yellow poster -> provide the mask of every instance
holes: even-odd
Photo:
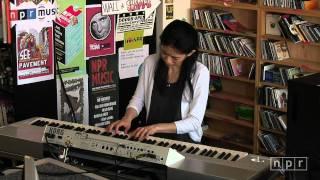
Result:
[[[138,30],[134,31],[124,32],[124,50],[128,50],[132,49],[141,48],[143,46],[143,42],[144,30]]]

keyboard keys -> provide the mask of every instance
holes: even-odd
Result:
[[[178,141],[170,140],[162,140],[155,138],[149,139],[145,139],[139,142],[139,140],[124,134],[113,134],[104,130],[98,130],[101,128],[70,123],[66,123],[58,121],[37,120],[33,122],[32,121],[32,125],[45,127],[47,125],[53,127],[57,127],[81,132],[85,132],[93,134],[98,134],[104,136],[110,136],[115,138],[124,139],[132,141],[155,145],[162,147],[172,148],[179,152],[188,153],[195,155],[203,156],[205,157],[216,158],[224,160],[236,161],[240,158],[240,154],[233,153],[223,152],[223,149],[215,150],[215,148],[208,148],[205,146],[195,144],[183,143]]]
[[[177,150],[182,146],[179,144],[174,148]]]
[[[175,144],[174,144],[170,146],[172,147],[170,148],[175,149],[177,145]]]
[[[187,153],[191,153],[194,149],[194,147],[192,146],[185,152]]]
[[[231,153],[229,153],[222,159],[227,160],[231,155]]]
[[[51,123],[47,125],[49,126],[56,127],[60,125],[59,123],[51,122]]]
[[[232,161],[234,161],[238,160],[240,156],[238,154],[234,156],[231,160]]]
[[[200,155],[202,155],[202,156],[209,150],[205,149],[202,151],[201,151]]]
[[[36,122],[32,123],[32,125],[39,126],[43,127],[44,126],[50,123],[48,121],[38,120]]]
[[[191,154],[196,154],[200,149],[198,147],[192,151]]]
[[[184,145],[182,146],[176,150],[180,151],[183,151],[186,147],[186,145]]]
[[[212,154],[209,155],[209,157],[213,157],[219,152],[215,150]]]
[[[106,131],[100,134],[104,136],[109,136],[113,134],[111,133]]]
[[[223,152],[216,158],[221,159],[227,154],[224,152]]]
[[[208,152],[204,154],[204,156],[208,156],[214,151],[210,150]]]

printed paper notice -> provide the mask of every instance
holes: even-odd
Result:
[[[124,50],[124,48],[119,48],[119,73],[120,79],[124,79],[138,76],[140,67],[144,60],[149,54],[149,45],[145,45],[141,48],[134,49],[128,50]]]
[[[154,29],[156,11],[153,12],[150,16],[146,17],[144,11],[138,11],[140,12],[126,13],[125,13],[117,15],[116,32],[116,41],[120,41],[124,40],[124,32],[134,31],[139,30],[144,30],[144,36],[151,36],[153,33],[153,27]]]

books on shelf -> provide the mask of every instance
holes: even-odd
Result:
[[[233,55],[236,56],[243,56],[247,57],[254,58],[256,57],[255,48],[255,43],[253,39],[245,37],[225,34],[213,32],[209,32],[203,31],[205,32],[198,32],[199,42],[199,47],[204,48],[204,50],[208,50],[215,51],[220,53],[224,53],[231,56]]]
[[[259,104],[272,107],[279,109],[285,109],[287,106],[288,91],[287,89],[271,87],[269,86],[265,86],[263,87],[258,89],[258,100]]]
[[[320,24],[312,23],[307,21],[303,19],[299,16],[289,14],[291,15],[282,15],[279,20],[278,23],[283,36],[289,39],[295,43],[302,42],[306,42],[319,43],[320,41]]]
[[[261,73],[262,73],[262,80],[266,82],[269,82],[279,84],[286,86],[288,81],[289,80],[312,74],[314,73],[304,72],[303,72],[301,68],[297,67],[285,67],[279,66],[279,67],[274,64],[266,64],[264,65],[263,65]]]
[[[268,153],[269,152],[274,153],[278,153],[282,151],[285,147],[284,139],[276,136],[274,134],[270,133],[265,133],[259,132],[258,135],[258,137],[261,143]]]
[[[280,132],[286,132],[287,127],[286,122],[287,124],[287,118],[286,114],[277,112],[275,111],[269,110],[265,110],[263,109],[259,112],[260,116],[260,122],[262,127],[266,129],[276,130]]]
[[[202,8],[200,9],[193,9],[192,11],[192,15],[193,23],[196,28],[219,29],[224,30],[228,30],[238,32],[246,32],[249,30],[245,27],[237,20],[236,19],[231,12],[219,9],[214,9]]]
[[[272,35],[276,35],[280,36],[281,34],[280,28],[278,22],[280,18],[280,15],[276,14],[272,14],[268,13],[267,15],[266,13],[266,26],[265,24],[266,30],[265,29],[266,33],[267,34]]]
[[[284,8],[299,9],[304,9],[304,0],[264,0],[263,3],[266,6],[276,7],[280,8]]]
[[[261,44],[262,48],[262,58],[266,60],[277,60],[279,61],[284,60],[290,58],[289,49],[288,51],[287,43],[284,41],[265,40],[264,40]]]
[[[248,75],[248,79],[255,79],[255,63],[252,63],[250,67],[250,69]]]
[[[275,68],[275,64],[268,64],[263,66],[262,76],[262,80],[265,81],[266,79],[266,72],[269,70],[271,70]]]
[[[210,73],[211,74],[215,75],[228,76],[239,76],[244,74],[244,61],[240,58],[235,58],[218,55],[213,55],[206,53],[199,53],[198,57],[198,61],[207,66]]]
[[[235,76],[238,76],[243,74],[243,64],[240,58],[232,58],[230,59],[229,60],[229,61],[231,65],[232,70],[232,74]]]

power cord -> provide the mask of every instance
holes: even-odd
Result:
[[[70,98],[67,93],[65,86],[63,82],[63,80],[60,70],[59,65],[57,60],[55,60],[56,65],[57,69],[57,71],[56,71],[58,75],[60,80],[61,86],[64,92],[65,97],[66,95],[67,104],[70,108],[71,109],[71,113],[72,119],[71,117],[72,122],[77,123],[75,112],[71,102]]]
[[[48,142],[48,135],[50,134],[47,133],[43,136],[45,137],[46,145],[48,146],[48,150],[50,154],[54,159],[59,160],[59,159],[53,152],[51,148],[55,147],[54,146]]]

